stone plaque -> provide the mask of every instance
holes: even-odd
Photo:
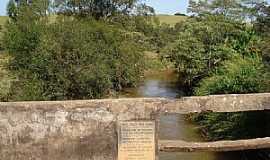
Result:
[[[118,160],[155,160],[156,153],[155,130],[155,121],[127,121],[123,122],[119,122],[118,135]]]

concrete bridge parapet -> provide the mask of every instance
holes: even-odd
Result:
[[[270,110],[270,93],[264,94],[232,95],[226,95],[199,97],[186,97],[178,99],[152,98],[122,99],[89,100],[79,101],[31,102],[0,102],[0,151],[1,159],[8,160],[30,160],[28,159],[40,160],[115,160],[117,156],[117,134],[116,127],[117,121],[149,119],[157,119],[159,114],[170,113],[179,113],[184,114],[189,113],[206,111],[221,112],[231,112],[261,110]]]

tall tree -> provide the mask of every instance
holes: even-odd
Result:
[[[221,14],[225,16],[237,18],[253,18],[256,14],[256,10],[254,10],[254,7],[260,4],[266,3],[266,1],[264,0],[190,0],[189,2],[189,6],[188,11],[197,15],[210,14]]]
[[[48,14],[49,12],[50,0],[9,0],[9,2],[7,8],[7,12],[9,17],[13,20],[17,20],[18,17],[25,17],[25,14],[28,14],[28,16],[44,16]]]
[[[7,6],[7,13],[10,18],[14,20],[16,19],[18,13],[17,12],[17,2],[13,0],[10,0]]]
[[[263,42],[261,43],[261,47],[263,54],[263,59],[266,65],[270,68],[270,45],[269,47],[270,39],[270,6],[268,5],[260,5],[262,6],[258,6],[257,9],[260,14],[257,19],[254,26],[255,26],[257,32],[260,33],[263,38]]]
[[[121,14],[129,14],[134,8],[136,4],[139,0],[55,0],[54,3],[55,11],[61,14],[72,15],[78,15],[82,17],[89,16],[91,16],[95,18],[95,19],[99,19],[103,17],[107,17],[115,15],[120,13]]]
[[[269,36],[270,36],[269,34],[270,30],[270,6],[268,5],[262,4],[264,5],[260,5],[256,7],[257,12],[260,13],[255,24],[255,27],[257,31],[261,33],[266,34]]]

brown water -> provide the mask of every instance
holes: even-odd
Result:
[[[136,88],[127,89],[122,93],[120,97],[157,97],[176,98],[185,94],[177,87],[177,78],[175,73],[169,72],[163,72],[161,73],[153,74],[146,77],[144,81]],[[167,115],[161,116],[160,125],[160,130],[159,137],[160,139],[175,140],[179,139],[189,141],[195,141],[199,142],[204,140],[200,135],[197,130],[195,125],[185,120],[185,116],[177,114]],[[240,160],[242,159],[239,153],[160,153],[159,158],[162,160]]]

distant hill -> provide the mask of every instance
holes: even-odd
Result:
[[[161,23],[166,23],[171,25],[175,25],[177,23],[185,20],[186,19],[188,18],[185,16],[180,16],[176,15],[178,16],[172,15],[157,15],[157,16],[159,19]]]
[[[3,32],[1,32],[1,30],[2,30],[4,25],[8,18],[7,16],[0,16],[0,38],[3,36]],[[1,52],[1,43],[0,45],[0,54]],[[1,65],[1,64],[0,63],[0,65]]]
[[[0,25],[4,25],[8,18],[7,16],[0,16]]]
[[[166,23],[171,25],[175,25],[175,24],[184,20],[188,17],[184,16],[182,16],[176,15],[178,16],[172,15],[157,15],[157,16],[159,19],[161,23]],[[8,17],[6,16],[0,16],[0,25],[5,25],[3,24],[7,21]]]

